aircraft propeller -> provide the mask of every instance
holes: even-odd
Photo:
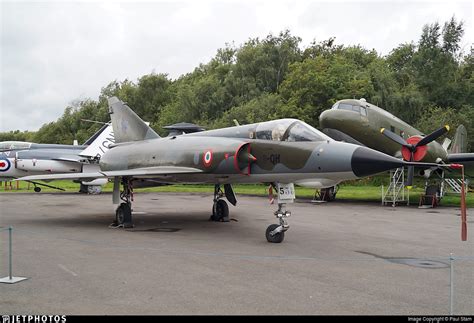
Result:
[[[388,138],[402,146],[402,154],[404,159],[409,162],[418,161],[422,160],[427,153],[427,149],[426,145],[435,140],[441,136],[449,131],[449,126],[445,125],[424,137],[417,136],[413,136],[406,140],[400,136],[391,131],[384,128],[381,128],[380,132]],[[413,182],[414,172],[414,166],[408,166],[408,173],[406,185],[407,187],[411,188]]]

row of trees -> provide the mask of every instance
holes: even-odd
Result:
[[[165,74],[154,74],[144,75],[136,81],[114,81],[103,88],[98,101],[90,99],[76,102],[65,108],[63,116],[56,121],[44,125],[36,132],[15,132],[0,133],[0,140],[25,140],[44,143],[71,143],[74,138],[84,142],[100,125],[81,121],[87,119],[107,122],[108,118],[106,98],[114,95],[126,102],[159,133],[163,134],[163,126],[183,121],[196,123],[208,129],[233,125],[232,119],[237,119],[241,124],[286,117],[298,118],[317,127],[319,114],[340,99],[365,97],[367,101],[380,106],[427,133],[447,123],[454,127],[463,122],[470,134],[470,147],[474,149],[474,49],[460,48],[464,31],[463,24],[453,18],[442,26],[438,22],[424,26],[419,42],[402,44],[383,57],[374,50],[368,50],[360,46],[346,46],[337,44],[334,38],[318,42],[314,41],[308,48],[301,48],[301,39],[287,31],[282,32],[277,36],[270,34],[264,39],[251,39],[239,47],[228,45],[218,51],[214,58],[206,64],[202,64],[192,72],[173,80]]]

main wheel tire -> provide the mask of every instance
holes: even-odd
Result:
[[[329,202],[335,200],[336,194],[336,190],[334,186],[332,187],[330,187],[321,189],[320,199],[324,201]]]
[[[281,243],[284,239],[285,234],[283,231],[275,234],[273,236],[269,233],[276,229],[276,228],[280,226],[277,224],[273,224],[269,226],[268,226],[266,230],[266,238],[268,242],[275,243]]]
[[[41,187],[36,186],[35,188],[34,186],[34,191],[38,193],[41,192]]]
[[[213,213],[211,217],[211,220],[216,221],[225,221],[229,216],[229,209],[227,203],[223,200],[218,200],[213,206]]]
[[[130,204],[126,203],[121,203],[119,207],[117,208],[116,213],[116,221],[117,225],[122,225],[126,226],[127,225],[131,225],[132,219],[131,209]]]

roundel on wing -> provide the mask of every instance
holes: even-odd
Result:
[[[4,172],[8,170],[11,166],[11,164],[9,160],[7,159],[0,159],[0,172]]]
[[[205,167],[210,167],[212,163],[212,158],[213,158],[211,149],[204,152],[203,157],[203,163]]]

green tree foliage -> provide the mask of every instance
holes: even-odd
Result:
[[[22,132],[18,130],[14,130],[16,131],[12,131],[0,133],[0,141],[32,141],[32,139],[35,133],[26,131]]]
[[[439,139],[444,139],[446,136],[453,138],[457,127],[462,124],[466,127],[468,133],[474,133],[474,124],[465,121],[472,120],[474,117],[474,109],[466,107],[458,110],[451,108],[430,107],[432,108],[427,109],[425,113],[426,118],[421,118],[414,126],[421,131],[427,134],[446,124],[450,126],[450,130],[448,134]],[[472,146],[472,137],[471,141],[467,144]]]
[[[301,38],[293,35],[287,30],[276,35],[270,34],[263,39],[255,38],[238,47],[232,44],[225,44],[208,63],[201,64],[191,72],[172,81],[166,74],[146,74],[137,80],[112,81],[102,89],[98,101],[88,99],[71,103],[59,119],[44,125],[36,132],[24,132],[14,131],[0,134],[0,140],[22,140],[47,143],[72,143],[74,139],[83,142],[100,128],[100,124],[83,121],[87,119],[103,122],[109,122],[107,98],[114,95],[127,103],[160,134],[164,135],[163,126],[179,122],[194,122],[209,129],[219,127],[232,126],[234,118],[242,124],[277,118],[299,118],[317,127],[319,114],[340,99],[364,97],[368,101],[385,109],[427,133],[448,122],[454,129],[462,122],[470,135],[470,146],[474,149],[474,51],[464,54],[461,47],[461,41],[464,34],[464,25],[453,17],[443,24],[437,22],[425,25],[418,42],[400,44],[384,57],[373,50],[368,50],[360,46],[346,46],[336,43],[335,38],[312,42],[307,48],[300,48]]]
[[[370,99],[374,94],[374,85],[371,78],[377,75],[371,75],[371,65],[377,63],[378,58],[375,52],[365,50],[359,46],[339,49],[330,55],[312,55],[300,62],[296,62],[290,66],[290,70],[287,77],[281,86],[280,93],[295,117],[299,118],[313,125],[317,125],[319,116],[322,111],[329,108],[338,100],[344,98],[359,98],[363,97]]]
[[[292,117],[291,115],[282,112],[284,105],[279,95],[271,93],[264,94],[240,106],[236,106],[225,112],[223,116],[215,121],[211,126],[213,128],[228,127],[234,125],[234,120],[238,121],[241,124],[246,124],[267,121],[270,119]]]

